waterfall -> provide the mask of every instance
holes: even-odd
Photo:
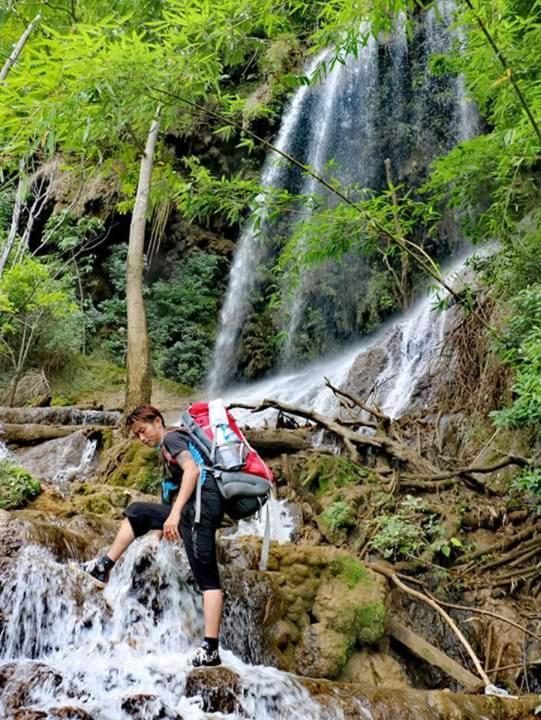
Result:
[[[202,632],[202,615],[199,598],[186,582],[186,560],[179,550],[147,537],[133,544],[114,571],[104,593],[97,591],[91,579],[77,570],[56,562],[47,550],[36,546],[27,546],[1,579],[0,609],[3,619],[0,641],[0,672],[16,663],[15,678],[25,687],[25,704],[37,710],[47,710],[64,705],[101,720],[119,720],[128,708],[138,707],[138,713],[129,717],[203,719],[209,716],[203,711],[200,698],[186,696],[187,677],[191,669],[189,659]],[[237,710],[226,717],[271,720],[282,717],[292,720],[342,720],[343,712],[321,707],[294,677],[270,667],[247,665],[230,651],[222,650],[223,665],[238,674],[240,682],[236,704]],[[4,704],[8,697],[7,691],[0,699],[0,716],[8,716]],[[250,631],[237,625],[236,633]]]
[[[213,363],[208,383],[212,392],[220,389],[222,385],[230,379],[236,366],[237,346],[241,330],[251,306],[251,294],[258,285],[260,269],[272,247],[272,238],[267,231],[268,209],[265,204],[265,191],[256,198],[256,209],[243,230],[238,241],[225,300],[220,314],[219,331],[214,351]],[[310,98],[310,86],[302,85],[296,93],[285,113],[275,145],[280,151],[291,152],[293,144],[298,140],[296,133],[302,130],[303,112]],[[265,190],[285,186],[288,175],[288,169],[283,158],[271,152],[266,159],[261,178],[261,184]],[[324,51],[313,60],[306,73],[308,77],[312,76],[318,67],[328,56],[328,51]]]
[[[352,148],[338,152],[340,143],[352,139],[352,118],[359,120],[355,127],[356,143],[369,146],[373,140],[376,112],[372,98],[377,82],[377,57],[378,47],[374,38],[370,36],[366,45],[359,48],[359,58],[349,56],[345,64],[337,63],[322,84],[315,91],[318,96],[314,131],[307,148],[308,163],[320,175],[325,175],[325,165],[338,154],[344,158],[343,175],[347,172],[364,186],[369,186],[371,178],[369,162],[359,164],[366,170],[360,179],[358,167],[351,168],[352,161],[358,158],[359,152],[352,152]],[[294,360],[295,340],[305,308],[306,295],[309,289],[318,283],[318,273],[304,271],[289,303],[289,311],[285,325],[286,341],[282,352],[284,364]],[[307,177],[301,189],[301,194],[310,198],[318,189],[318,182],[312,177]],[[305,218],[311,214],[312,206],[308,205],[302,214]],[[302,255],[305,249],[302,240],[297,252]],[[326,199],[322,196],[321,201],[325,203]]]
[[[277,142],[278,146],[324,175],[330,175],[353,197],[362,197],[363,188],[378,191],[386,186],[384,159],[389,158],[393,182],[421,173],[434,157],[477,133],[477,113],[467,97],[463,77],[436,77],[429,69],[431,55],[449,52],[455,42],[463,42],[459,31],[452,27],[456,7],[453,0],[441,0],[415,21],[414,42],[407,38],[405,15],[397,16],[393,33],[377,39],[372,37],[342,64],[336,64],[321,83],[298,89],[285,114]],[[274,319],[283,336],[282,367],[293,366],[310,357],[321,355],[365,332],[355,304],[363,301],[371,281],[371,270],[366,258],[350,252],[341,263],[327,262],[317,268],[302,271],[295,287],[287,279],[282,287],[283,312]],[[259,207],[241,235],[230,276],[229,287],[222,311],[210,380],[211,395],[229,384],[235,375],[242,344],[241,331],[250,311],[259,284],[258,269],[270,269],[278,250],[276,237],[272,240],[267,224],[268,214],[263,193]],[[292,182],[284,166],[269,156],[263,170],[262,185],[267,188],[292,188],[309,198],[304,207],[296,207],[297,222],[284,222],[285,239],[296,231],[302,234],[302,224],[320,207],[332,206],[334,199],[310,177]],[[294,254],[301,257],[306,248],[302,235]],[[314,72],[315,61],[307,73]]]
[[[331,417],[337,412],[337,399],[323,381],[327,377],[335,387],[347,387],[356,366],[359,374],[367,376],[367,384],[372,390],[370,398],[362,397],[364,401],[378,403],[386,414],[394,419],[410,409],[412,399],[418,386],[429,374],[437,369],[451,309],[440,311],[434,307],[434,297],[428,293],[419,298],[407,315],[390,321],[376,333],[351,346],[341,353],[328,356],[297,371],[285,372],[249,386],[232,388],[225,400],[257,405],[267,398],[310,409]],[[241,425],[255,427],[273,426],[278,412],[271,409],[254,414],[247,410],[233,409],[233,413]],[[454,284],[464,271],[467,255],[449,264],[445,272],[446,283]],[[376,355],[380,356],[379,365],[373,360]]]

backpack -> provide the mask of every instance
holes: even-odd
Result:
[[[181,428],[189,437],[192,446],[191,451],[194,458],[201,468],[211,470],[225,502],[225,510],[230,517],[235,520],[246,518],[261,510],[268,499],[273,485],[273,473],[248,442],[232,416],[226,409],[221,399],[205,403],[201,402],[192,404],[180,417]],[[202,472],[203,481],[197,484],[195,522],[199,523],[201,506],[201,484],[205,480]]]

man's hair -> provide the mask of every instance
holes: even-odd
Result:
[[[136,422],[153,422],[156,418],[160,418],[163,426],[165,429],[165,421],[160,411],[152,405],[146,404],[137,407],[127,415],[125,424],[128,431],[132,426]]]

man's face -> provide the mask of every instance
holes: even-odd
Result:
[[[160,418],[156,418],[152,421],[135,421],[130,428],[135,437],[146,445],[152,447],[158,445],[161,441],[164,433],[164,429],[162,424]]]

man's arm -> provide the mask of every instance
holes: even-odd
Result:
[[[190,451],[182,451],[175,459],[183,471],[183,475],[180,490],[169,515],[163,526],[164,537],[168,540],[173,541],[177,541],[181,539],[178,527],[180,521],[182,510],[191,497],[195,489],[199,476],[199,468],[193,459]]]

